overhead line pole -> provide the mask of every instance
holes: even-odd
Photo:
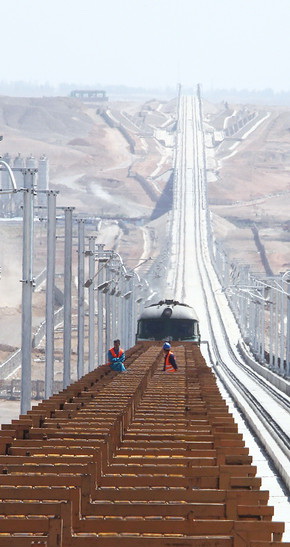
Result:
[[[94,370],[95,366],[95,304],[94,285],[92,282],[89,288],[89,367],[89,371]],[[92,235],[89,239],[89,278],[93,279],[95,275],[95,237]]]
[[[22,171],[24,178],[23,199],[23,235],[22,268],[22,322],[21,345],[22,360],[21,379],[21,393],[20,410],[21,414],[25,414],[31,407],[31,367],[32,345],[32,296],[34,280],[33,277],[33,233],[34,211],[34,196],[35,192],[34,185],[34,179],[37,169],[24,169]]]
[[[47,212],[48,216],[47,231],[47,268],[46,291],[46,356],[45,379],[45,398],[47,399],[53,395],[54,373],[54,313],[55,291],[55,270],[56,248],[56,192],[50,190],[47,194]]]
[[[84,374],[84,248],[85,244],[84,229],[84,219],[79,219],[78,222],[78,333],[77,356],[77,378],[80,379]]]
[[[65,207],[65,221],[64,266],[64,321],[63,344],[63,356],[64,360],[63,381],[63,388],[65,389],[71,382],[71,341],[72,321],[71,317],[72,303],[72,215],[74,208],[72,207]]]

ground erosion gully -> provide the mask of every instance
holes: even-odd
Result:
[[[179,367],[177,372],[163,373],[162,343],[141,342],[127,351],[127,373],[116,373],[106,365],[101,365],[61,392],[42,402],[26,414],[3,426],[0,432],[0,547],[91,547],[147,547],[172,546],[215,547],[261,547],[290,546],[282,541],[284,523],[272,521],[273,509],[268,503],[269,493],[260,489],[261,481],[240,433],[218,390],[213,372],[206,364],[198,347],[192,343],[172,343]]]

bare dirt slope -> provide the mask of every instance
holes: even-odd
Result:
[[[50,189],[58,189],[57,206],[74,206],[76,215],[115,216],[120,219],[96,221],[90,232],[96,236],[97,243],[105,243],[106,247],[119,251],[129,267],[133,267],[144,253],[153,256],[158,255],[159,241],[155,224],[150,225],[150,216],[167,182],[172,164],[172,148],[157,142],[154,136],[153,124],[174,123],[174,109],[169,107],[170,103],[165,104],[165,113],[161,112],[163,105],[154,101],[141,106],[137,103],[119,103],[109,104],[107,120],[96,105],[92,108],[75,99],[63,98],[24,99],[0,97],[0,124],[4,140],[1,144],[1,155],[8,153],[12,160],[19,154],[24,158],[31,155],[38,159],[43,153],[49,158]],[[21,344],[21,317],[22,223],[3,219],[0,223],[0,265],[2,272],[0,283],[0,356],[1,362],[16,347]],[[34,275],[39,274],[46,265],[46,230],[44,223],[35,227],[34,256]],[[44,317],[45,301],[43,293],[37,291],[33,296],[33,315],[35,328]],[[144,216],[148,219],[149,226],[139,227],[132,222],[126,225],[119,220],[127,217],[132,218]],[[59,257],[57,272],[63,272],[63,250],[61,235],[57,242]],[[76,251],[74,251],[74,264],[76,265]]]
[[[75,98],[59,98],[27,99],[0,97],[0,121],[4,138],[2,153],[7,151],[13,157],[19,153],[24,157],[31,155],[38,159],[43,153],[48,157],[50,168],[50,187],[59,191],[58,206],[74,206],[81,212],[100,214],[118,213],[124,216],[150,215],[155,203],[150,194],[134,176],[136,172],[149,177],[160,161],[167,164],[167,168],[171,167],[166,158],[166,149],[161,150],[153,138],[152,122],[163,123],[169,121],[172,113],[164,114],[157,112],[154,119],[154,100],[152,106],[127,103],[109,104],[109,115],[105,120],[97,105],[91,108]],[[161,181],[157,190],[162,191],[164,185]],[[146,133],[146,137],[142,137],[142,132]]]
[[[131,268],[141,256],[157,256],[162,246],[162,237],[165,232],[166,215],[152,222],[150,216],[159,202],[160,212],[166,213],[168,203],[161,200],[171,172],[176,109],[175,101],[162,102],[152,100],[143,104],[130,102],[109,103],[106,117],[96,105],[93,109],[75,99],[61,97],[57,98],[27,99],[0,97],[0,134],[5,136],[1,146],[1,154],[9,153],[12,158],[19,153],[25,158],[31,154],[38,159],[43,153],[48,157],[50,168],[50,187],[59,190],[57,206],[74,206],[78,215],[95,215],[108,218],[97,225],[97,241],[120,252]],[[208,166],[208,193],[216,237],[222,241],[231,258],[237,258],[250,265],[254,271],[264,271],[253,233],[253,224],[257,228],[260,239],[265,248],[270,266],[274,274],[290,268],[289,172],[290,168],[290,110],[270,108],[262,110],[250,105],[247,110],[258,115],[250,125],[220,144],[214,142]],[[2,271],[0,286],[0,359],[4,358],[10,348],[19,347],[21,326],[21,225],[2,221],[0,225],[0,264]],[[204,103],[207,131],[221,132],[236,111],[244,110],[236,105],[213,105]],[[45,231],[40,229],[35,249],[36,274],[45,266]],[[43,315],[43,294],[34,294],[34,320],[39,323]],[[142,226],[132,222],[124,224],[120,219],[141,217],[145,218]],[[59,267],[61,271],[63,256],[60,250]],[[256,120],[264,120],[255,127]],[[110,221],[107,216],[119,218]]]
[[[274,274],[290,269],[290,113],[289,109],[268,108],[262,111],[252,106],[251,111],[256,112],[262,122],[256,126],[256,120],[235,135],[216,147],[216,181],[209,184],[210,207],[214,214],[214,226],[218,238],[222,239],[229,254],[252,265],[252,269],[264,273],[257,248],[254,242],[252,229],[254,225],[257,229],[261,243],[265,247],[266,255],[271,269]],[[221,116],[218,124],[221,128]]]

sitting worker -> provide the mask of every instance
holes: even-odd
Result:
[[[172,372],[177,371],[178,366],[177,365],[173,352],[171,350],[171,346],[169,342],[165,342],[163,346],[164,354],[164,364],[163,371],[168,372]]]
[[[125,356],[124,350],[120,347],[120,340],[118,340],[120,339],[114,340],[114,345],[108,352],[108,365],[109,363],[111,369],[117,371],[121,372],[125,372],[127,370],[126,369],[123,363],[124,363],[126,357]]]

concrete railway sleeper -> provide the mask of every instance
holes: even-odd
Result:
[[[174,350],[179,367],[177,373],[163,373],[161,344],[147,342],[138,344],[127,352],[127,374],[112,372],[107,365],[100,366],[58,394],[54,395],[11,423],[3,426],[0,432],[0,547],[72,547],[145,547],[176,546],[211,547],[274,547],[280,545],[290,546],[281,540],[285,524],[272,521],[273,508],[268,505],[269,492],[260,490],[261,480],[256,475],[256,468],[233,419],[219,393],[212,370],[206,365],[198,347],[190,343],[175,343]]]

